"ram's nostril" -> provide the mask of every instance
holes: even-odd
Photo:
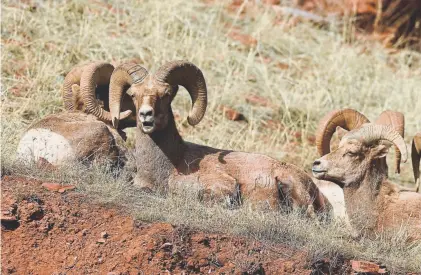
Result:
[[[151,116],[153,115],[153,111],[151,110],[148,110],[144,111],[140,111],[140,115],[146,117]]]
[[[313,166],[316,166],[321,164],[322,163],[318,160],[317,160],[313,162]]]
[[[154,112],[153,108],[152,108],[148,106],[142,106],[139,110],[139,116],[144,118],[153,117],[154,113]]]

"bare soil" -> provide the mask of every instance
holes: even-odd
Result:
[[[145,223],[135,220],[117,206],[103,205],[94,202],[86,196],[73,191],[51,192],[42,187],[42,181],[12,176],[4,176],[1,183],[2,197],[1,205],[2,209],[1,223],[2,227],[2,274],[165,274],[280,274],[310,274],[315,271],[329,272],[329,260],[309,261],[306,252],[289,248],[279,244],[270,244],[235,236],[198,232],[183,226],[175,226],[165,223]],[[350,264],[336,263],[335,273],[346,272]]]

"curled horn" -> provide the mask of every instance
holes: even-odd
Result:
[[[335,132],[337,125],[349,131],[359,127],[365,123],[369,123],[369,121],[364,115],[353,109],[342,109],[340,110],[335,110],[329,113],[320,121],[316,134],[316,142],[318,153],[322,156],[330,152],[330,141],[334,132]]]
[[[186,88],[191,97],[192,103],[192,108],[188,117],[188,121],[190,125],[195,125],[199,123],[203,117],[205,113],[207,105],[207,91],[205,79],[200,69],[193,64],[187,61],[173,61],[167,63],[160,67],[154,76],[157,81],[167,83],[173,86],[180,85]]]
[[[120,108],[124,90],[128,89],[131,85],[140,83],[147,77],[148,73],[146,69],[141,66],[131,62],[122,64],[115,68],[115,69],[111,76],[110,85],[109,108],[110,106],[111,119],[112,123],[115,128],[118,128],[119,120],[121,120]]]
[[[111,121],[111,114],[100,106],[96,100],[95,94],[95,90],[97,85],[105,85],[109,83],[111,76],[113,72],[114,68],[111,64],[107,63],[100,62],[96,62],[86,66],[82,74],[81,81],[81,91],[80,91],[82,99],[85,105],[85,111],[94,115],[100,119],[106,121]],[[123,118],[121,119],[127,118],[131,113],[130,109],[119,115]]]
[[[80,84],[81,76],[83,71],[87,65],[80,65],[75,67],[66,75],[66,76],[63,83],[62,90],[62,95],[64,103],[65,109],[70,111],[77,110],[78,108],[77,96],[74,92],[75,88],[77,91],[77,88],[73,85],[75,85],[79,86]]]
[[[404,115],[400,112],[393,111],[389,110],[385,110],[387,111],[382,112],[378,118],[375,122],[376,124],[385,125],[391,125],[393,129],[399,133],[403,138],[404,136],[404,128],[405,122]],[[401,152],[399,150],[395,145],[395,173],[400,173]]]
[[[411,156],[413,171],[415,181],[416,185],[416,192],[419,192],[420,188],[421,181],[420,176],[420,169],[421,149],[421,133],[418,133],[413,139],[412,143]]]
[[[364,127],[362,127],[358,130],[345,138],[350,139],[356,139],[363,140],[364,143],[369,144],[382,140],[385,140],[391,142],[399,149],[402,154],[402,162],[407,162],[408,154],[405,142],[402,136],[389,125],[370,124]]]

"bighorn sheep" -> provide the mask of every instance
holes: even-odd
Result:
[[[401,135],[389,126],[373,124],[366,124],[361,127],[352,130],[343,137],[337,149],[314,161],[312,169],[313,175],[318,179],[332,181],[339,185],[343,190],[345,199],[346,209],[355,234],[364,233],[371,233],[388,229],[396,229],[402,226],[407,226],[410,231],[410,236],[417,239],[421,237],[421,194],[413,192],[404,191],[387,180],[384,166],[381,161],[386,155],[391,144],[383,141],[389,141],[399,148],[404,163],[407,159],[407,151],[405,143]]]
[[[421,148],[421,133],[417,133],[414,137],[412,143],[411,155],[413,170],[416,187],[415,186],[415,191],[419,193],[421,181],[420,178],[420,168]]]
[[[371,122],[363,114],[353,109],[342,109],[340,110],[335,110],[329,113],[320,121],[316,136],[316,143],[319,155],[322,156],[330,152],[330,141],[334,132],[338,126],[347,131],[353,130],[363,126],[365,124]],[[399,112],[388,110],[382,112],[374,124],[385,125],[389,125],[403,137],[404,137],[404,127],[405,123],[403,114]],[[400,173],[400,168],[401,154],[395,146],[395,173]],[[386,161],[386,157],[382,161],[386,168],[386,173],[388,169]]]
[[[154,75],[150,75],[146,69],[134,63],[128,63],[117,66],[111,77],[109,106],[114,127],[118,128],[120,117],[120,104],[122,95],[127,92],[132,96],[136,109],[137,119],[135,155],[137,166],[136,185],[147,190],[156,190],[162,187],[174,190],[179,186],[190,184],[203,187],[205,194],[220,198],[228,197],[237,200],[239,196],[257,206],[263,205],[273,208],[289,200],[293,208],[297,207],[312,208],[317,211],[321,211],[327,208],[324,198],[306,173],[293,165],[282,163],[264,155],[250,153],[222,150],[190,143],[183,140],[178,131],[175,123],[171,103],[178,91],[178,85],[184,86],[192,98],[192,108],[187,120],[190,125],[197,125],[204,116],[207,105],[207,90],[205,80],[201,70],[191,63],[186,61],[173,61],[161,66]]]
[[[77,160],[110,160],[115,163],[123,163],[126,150],[123,144],[124,132],[115,129],[106,123],[111,121],[109,112],[100,107],[95,99],[95,91],[96,85],[105,85],[109,82],[114,67],[106,63],[91,63],[87,65],[74,68],[66,77],[63,86],[63,95],[66,108],[74,111],[50,115],[31,125],[22,137],[17,149],[17,158],[27,163],[37,161],[41,158],[46,160],[53,165],[58,166]],[[133,111],[125,110],[120,116],[127,118]],[[92,114],[83,113],[82,110]],[[126,125],[130,125],[130,121]]]
[[[329,113],[320,121],[316,135],[316,141],[318,153],[322,156],[330,152],[330,141],[336,129],[340,140],[349,130],[353,130],[363,126],[365,124],[370,122],[364,115],[353,109],[342,109],[340,110],[335,110]],[[343,192],[341,188],[332,182],[319,180],[315,179],[314,181],[321,191],[328,199],[332,205],[335,216],[346,219],[346,213]],[[375,123],[381,125],[391,125],[393,129],[399,132],[402,137],[404,136],[404,117],[402,113],[394,111],[387,110],[382,112]],[[401,152],[395,146],[395,168],[396,166],[395,172],[400,173]],[[388,169],[385,157],[380,161],[384,167],[386,178]]]
[[[17,158],[27,164],[38,162],[41,158],[47,161],[54,166],[60,166],[68,164],[74,161],[86,161],[90,162],[95,161],[109,161],[115,165],[124,165],[125,155],[124,141],[115,129],[111,128],[94,116],[80,112],[64,112],[57,114],[49,115],[29,127],[20,140],[17,150]]]

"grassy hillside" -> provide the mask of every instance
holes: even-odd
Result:
[[[317,156],[313,136],[318,122],[324,114],[336,108],[352,107],[362,112],[370,119],[375,119],[383,110],[390,109],[404,112],[406,119],[406,140],[408,144],[417,130],[421,131],[421,54],[403,50],[391,53],[376,43],[356,39],[352,25],[347,22],[338,22],[319,27],[284,16],[279,17],[279,10],[261,4],[243,5],[234,10],[228,1],[132,1],[2,1],[2,141],[2,168],[32,176],[41,176],[56,180],[79,183],[81,190],[92,193],[108,202],[128,201],[135,214],[142,218],[188,224],[203,229],[227,231],[275,241],[287,241],[300,247],[308,247],[314,257],[337,254],[381,260],[397,271],[402,269],[419,270],[421,259],[421,244],[407,247],[400,243],[405,236],[396,237],[391,243],[383,239],[354,241],[337,236],[338,227],[320,228],[300,219],[280,217],[278,213],[258,213],[245,209],[234,212],[218,207],[206,208],[193,201],[187,203],[176,197],[165,198],[142,195],[128,198],[127,185],[122,178],[116,181],[99,168],[82,173],[74,169],[52,173],[23,169],[13,161],[13,154],[20,136],[28,125],[46,115],[63,111],[60,89],[65,75],[74,65],[91,60],[115,61],[136,60],[152,72],[166,61],[185,58],[201,68],[206,78],[209,95],[209,104],[204,120],[194,128],[182,123],[190,107],[188,92],[180,92],[172,107],[179,116],[178,127],[186,140],[215,147],[263,153],[298,165],[309,171],[310,165]],[[397,183],[411,185],[413,181],[409,162],[402,165],[402,176],[390,175]],[[247,122],[234,122],[225,117],[221,105],[236,109],[246,117]],[[129,130],[129,144],[133,146],[133,130]]]

